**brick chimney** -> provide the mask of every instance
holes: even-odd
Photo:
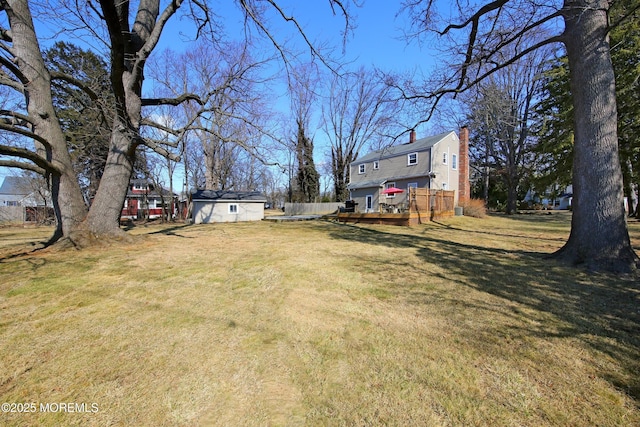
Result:
[[[466,126],[462,126],[459,132],[459,160],[458,164],[459,174],[459,191],[458,204],[461,205],[470,200],[470,196],[469,163],[469,131]]]
[[[414,143],[416,139],[416,133],[414,129],[413,128],[410,132],[410,138],[409,143]]]

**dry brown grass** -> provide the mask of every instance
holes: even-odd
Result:
[[[0,375],[0,401],[18,403],[97,403],[96,413],[0,413],[1,425],[234,425],[619,426],[640,425],[640,321],[638,283],[629,278],[593,274],[564,267],[542,257],[560,247],[568,235],[569,216],[556,214],[477,218],[458,217],[413,228],[345,225],[328,222],[266,223],[136,228],[137,243],[77,251],[41,251],[22,255],[33,230],[0,229]],[[635,249],[640,249],[640,225],[630,224]]]

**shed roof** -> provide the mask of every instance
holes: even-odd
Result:
[[[198,190],[192,193],[192,200],[230,201],[262,202],[266,202],[266,197],[261,193],[257,191],[239,191],[217,190]]]
[[[370,162],[374,160],[379,160],[385,158],[393,157],[414,152],[424,151],[432,147],[449,135],[456,132],[451,131],[440,134],[419,139],[412,143],[407,143],[399,145],[387,147],[382,149],[371,152],[353,162],[353,165]]]

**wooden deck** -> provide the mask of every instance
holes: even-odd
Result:
[[[414,226],[434,220],[455,216],[454,202],[454,191],[432,190],[421,188],[411,188],[408,197],[409,203],[407,211],[399,213],[375,212],[368,213],[348,212],[342,212],[338,213],[338,221],[345,222],[371,224],[382,224],[406,226]]]
[[[404,226],[414,226],[425,223],[430,221],[454,216],[454,210],[449,211],[414,212],[396,213],[338,213],[337,217],[339,222],[351,223],[374,224],[380,224]]]

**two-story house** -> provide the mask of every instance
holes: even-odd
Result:
[[[151,183],[144,179],[131,179],[121,215],[121,220],[132,219],[158,219],[163,213],[163,205],[164,207],[164,213],[172,215],[176,213],[177,209],[176,203],[178,197],[172,192],[163,188],[157,188]]]
[[[412,187],[434,190],[455,190],[455,206],[462,199],[469,198],[468,129],[464,126],[460,131],[460,139],[454,131],[416,140],[415,131],[411,131],[409,143],[393,146],[372,152],[353,162],[350,166],[350,182],[348,186],[351,200],[356,203],[355,211],[364,213],[379,211],[382,205],[406,206],[408,189]],[[405,191],[386,195],[384,191],[393,187]]]

